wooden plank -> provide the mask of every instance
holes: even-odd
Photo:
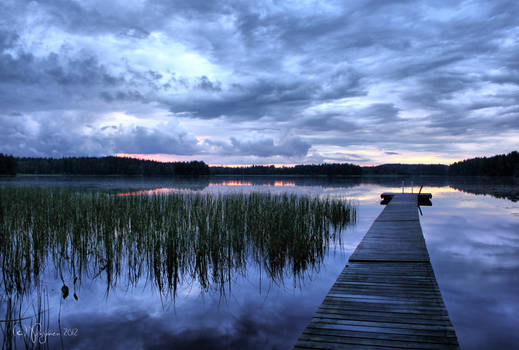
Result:
[[[442,333],[437,335],[429,334],[425,332],[418,333],[406,332],[401,329],[378,328],[358,327],[351,329],[348,327],[342,327],[339,325],[311,323],[306,329],[304,333],[307,334],[326,335],[353,338],[361,338],[382,340],[389,341],[396,341],[415,342],[437,344],[449,344],[455,336]]]
[[[459,349],[457,338],[446,309],[430,262],[418,215],[416,194],[383,194],[391,197],[391,201],[374,222],[351,256],[349,262],[339,276],[296,344],[294,349]],[[431,194],[423,194],[429,199]]]
[[[351,310],[346,310],[342,308],[331,308],[321,307],[316,312],[315,317],[338,318],[337,319],[348,321],[358,321],[390,323],[399,323],[407,325],[438,326],[447,329],[453,326],[449,322],[448,316],[431,316],[390,313],[386,312],[379,312],[360,310],[361,311]]]
[[[346,346],[356,345],[363,345],[376,346],[397,349],[429,349],[433,350],[450,349],[456,349],[451,344],[434,343],[406,341],[402,341],[383,339],[378,339],[370,337],[363,338],[362,336],[357,337],[332,335],[316,334],[307,334],[304,331],[300,338],[300,342],[312,342],[317,343],[315,348],[320,349],[319,343],[333,343],[336,349],[342,349]]]
[[[317,315],[312,318],[312,323],[331,323],[343,325],[349,325],[353,327],[376,327],[396,329],[402,329],[405,331],[410,332],[416,330],[421,331],[425,331],[433,333],[441,334],[445,333],[449,334],[454,333],[454,328],[446,329],[442,326],[435,326],[415,324],[405,323],[393,323],[389,322],[369,321],[357,321],[341,319],[340,317],[329,317],[321,316],[317,314]]]
[[[417,201],[416,197],[405,195],[394,195],[393,199],[377,218],[370,228],[367,233],[350,258],[350,261],[413,261],[418,262],[425,261],[429,261],[429,257],[423,236],[418,216]]]

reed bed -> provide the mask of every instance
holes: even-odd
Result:
[[[25,295],[39,284],[45,271],[53,269],[71,295],[84,278],[104,278],[108,292],[117,285],[117,280],[124,280],[125,285],[136,285],[143,277],[161,292],[175,296],[179,285],[187,280],[198,282],[204,291],[214,287],[223,289],[231,280],[233,274],[246,271],[247,264],[253,263],[262,268],[274,280],[282,279],[286,274],[300,276],[308,269],[318,268],[330,243],[340,237],[339,233],[347,225],[355,221],[356,208],[348,201],[283,194],[279,195],[264,193],[203,194],[194,192],[146,196],[118,196],[112,193],[88,192],[62,188],[22,187],[2,187],[0,191],[0,263],[4,296]]]

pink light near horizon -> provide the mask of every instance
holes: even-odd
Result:
[[[181,190],[174,188],[154,188],[156,189],[140,190],[130,192],[118,193],[117,196],[122,197],[130,196],[153,195],[166,195],[171,193],[180,192],[181,192]]]
[[[137,154],[121,153],[117,153],[116,155],[117,157],[126,158],[132,158],[144,160],[148,160],[160,162],[171,162],[186,161],[180,157],[167,154]]]
[[[389,155],[382,152],[374,151],[360,151],[359,153],[370,158],[372,162],[357,164],[363,166],[375,166],[383,164],[395,163],[406,164],[450,164],[472,157],[468,156],[461,158],[450,158],[444,157],[431,153],[422,154],[418,153],[411,153],[407,155],[398,154],[394,155]],[[257,166],[274,166],[275,168],[290,167],[298,165],[293,163],[276,163],[264,164],[253,162],[246,164],[229,164],[224,161],[216,162],[207,159],[207,156],[196,156],[161,154],[143,154],[117,153],[116,156],[121,157],[131,158],[161,162],[176,162],[203,161],[210,167],[224,167],[233,168]],[[321,163],[332,163],[337,162],[342,163],[339,161],[331,161],[326,159]],[[303,161],[301,164],[309,164]],[[351,161],[347,163],[353,163]]]
[[[209,185],[212,186],[254,186],[255,184],[251,182],[247,181],[235,180],[225,180],[227,181],[217,182],[210,182]],[[272,183],[266,184],[262,184],[262,186],[287,187],[289,187],[296,186],[295,182],[289,181],[279,181],[277,180]]]
[[[185,162],[199,160],[204,160],[199,157],[193,156],[182,156],[166,154],[139,154],[121,153],[117,153],[115,156],[125,158],[131,158],[161,162]],[[232,168],[245,167],[249,167],[254,165],[265,166],[273,166],[277,168],[286,167],[293,167],[297,164],[291,163],[286,163],[258,164],[254,163],[248,164],[238,164],[212,163],[206,161],[210,167],[228,167]]]

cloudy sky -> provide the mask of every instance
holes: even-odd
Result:
[[[468,157],[508,152],[519,148],[519,1],[403,1],[209,1],[203,0],[167,1],[124,0],[118,1],[4,0],[0,1],[0,152],[21,156],[95,156],[121,154],[153,155],[157,159],[181,160],[200,159],[212,164],[282,164],[335,162],[352,162],[363,165],[396,162],[448,163]]]

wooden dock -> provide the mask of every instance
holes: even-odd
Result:
[[[383,193],[382,198],[391,196],[388,204],[372,225],[365,236],[349,259],[348,263],[329,292],[295,345],[295,349],[459,349],[457,338],[446,309],[433,272],[418,216],[418,194],[405,194]],[[431,198],[431,194],[423,194],[424,198]]]

